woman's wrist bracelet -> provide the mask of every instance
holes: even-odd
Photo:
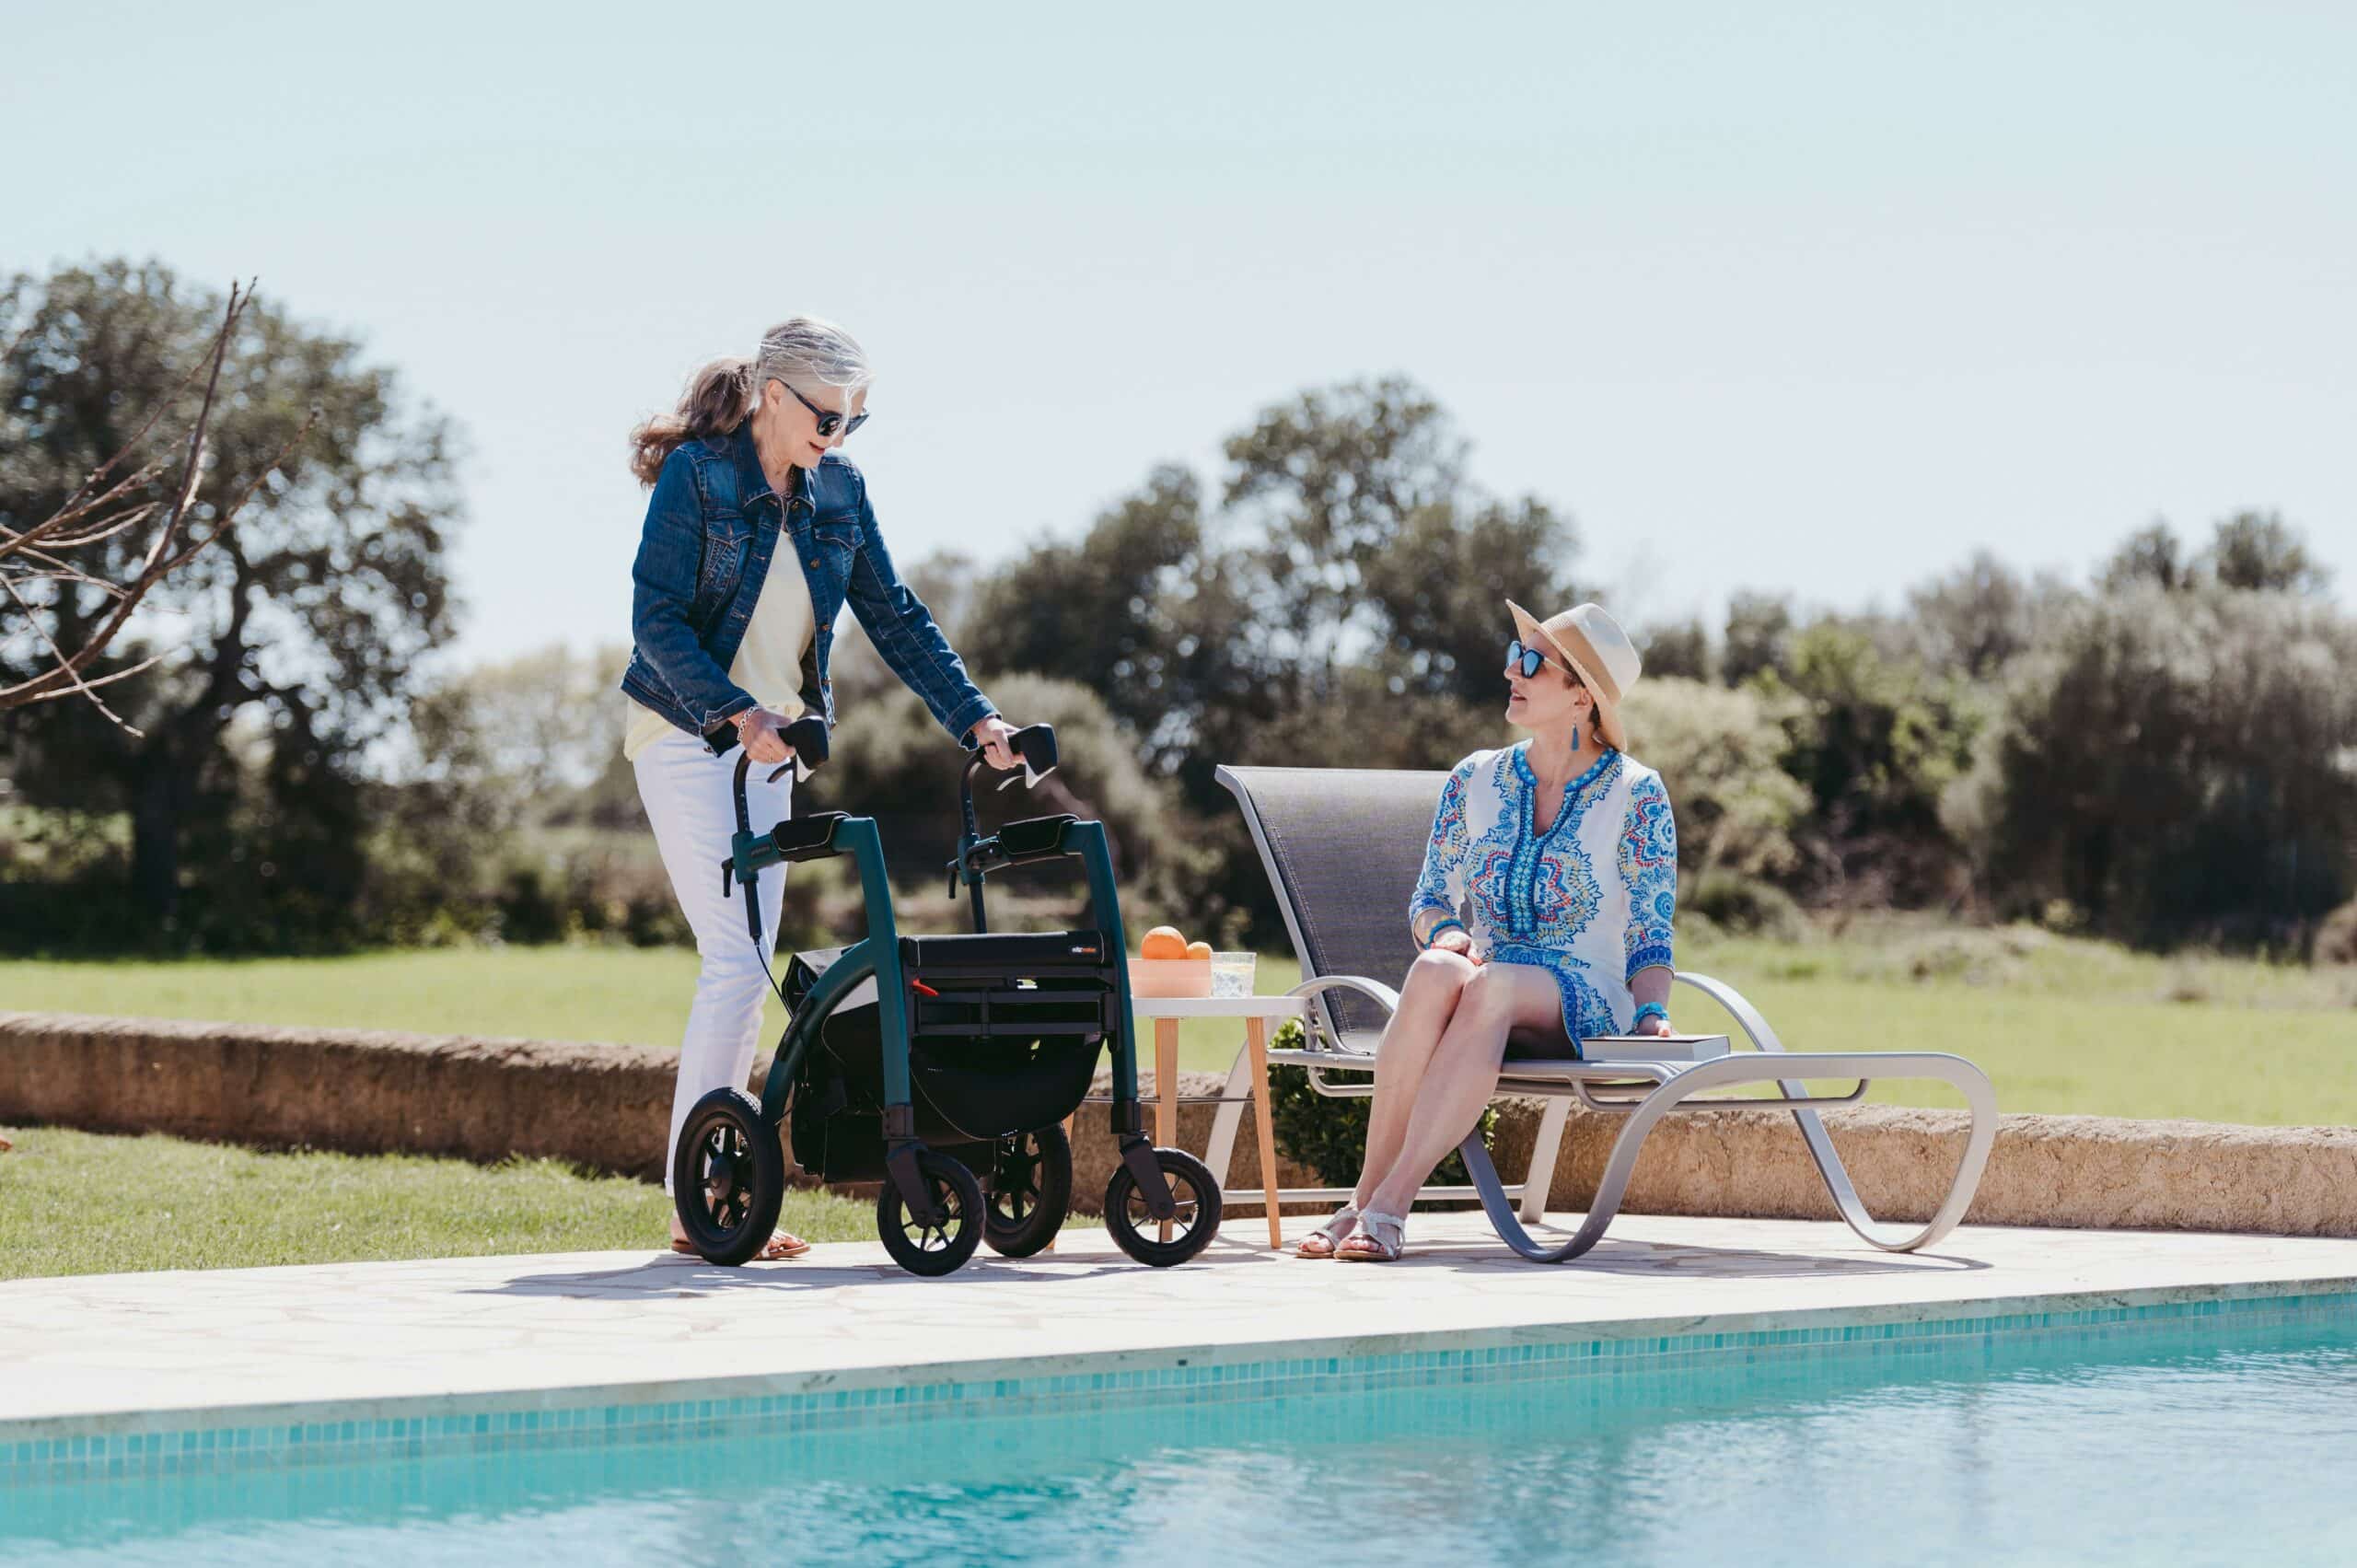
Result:
[[[1666,1025],[1669,1016],[1666,1005],[1656,1002],[1650,1002],[1636,1006],[1631,1022],[1632,1028],[1641,1025],[1649,1017],[1658,1017]]]
[[[1435,923],[1420,941],[1420,947],[1430,950],[1443,931],[1452,928],[1469,934],[1462,922],[1452,917]]]

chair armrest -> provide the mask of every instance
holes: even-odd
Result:
[[[1753,1005],[1732,986],[1706,975],[1676,970],[1672,980],[1698,991],[1716,1003],[1733,1017],[1749,1039],[1755,1050],[1770,1052],[1782,1052],[1786,1051],[1780,1039]]]
[[[1318,977],[1303,981],[1286,993],[1287,997],[1307,999],[1329,990],[1341,989],[1356,992],[1375,1001],[1388,1014],[1396,1014],[1399,1004],[1399,994],[1389,986],[1367,977],[1344,975]],[[1313,1027],[1305,1031],[1312,1041],[1322,1040],[1321,1030]],[[1337,1042],[1312,1045],[1312,1049],[1339,1051]],[[1309,1020],[1314,1022],[1316,1016],[1313,1012]]]

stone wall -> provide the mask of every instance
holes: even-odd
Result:
[[[440,1154],[490,1162],[512,1155],[552,1157],[642,1179],[657,1176],[672,1092],[674,1053],[652,1049],[0,1012],[0,1121],[285,1146]],[[2226,1230],[2357,1237],[2357,1128],[2243,1128],[2201,1122],[2007,1115],[1968,1219],[1980,1224]],[[1834,1218],[1834,1211],[1785,1112],[1729,1110],[1674,1119],[1655,1132],[1640,1161],[1624,1207],[1636,1213]],[[1922,1220],[1934,1208],[1965,1143],[1965,1114],[1865,1105],[1825,1115],[1860,1192],[1880,1218]],[[1620,1121],[1578,1111],[1570,1120],[1550,1196],[1552,1210],[1576,1214],[1589,1199]],[[1102,1107],[1082,1110],[1076,1153],[1075,1204],[1095,1210],[1115,1158]],[[1495,1158],[1509,1180],[1521,1175],[1538,1121],[1536,1101],[1502,1106]],[[1259,1182],[1248,1109],[1229,1183],[1239,1190]],[[1201,1154],[1208,1140],[1212,1109],[1182,1109],[1180,1144]],[[1188,1074],[1183,1093],[1216,1094],[1220,1077]],[[1315,1176],[1280,1160],[1284,1185],[1318,1185]]]

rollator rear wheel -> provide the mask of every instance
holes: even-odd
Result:
[[[1176,1148],[1155,1147],[1152,1153],[1170,1188],[1178,1211],[1171,1222],[1155,1220],[1126,1164],[1117,1167],[1108,1188],[1104,1215],[1107,1227],[1122,1250],[1136,1260],[1156,1267],[1173,1266],[1196,1257],[1216,1234],[1222,1219],[1223,1195],[1206,1166],[1193,1156]]]
[[[1071,1144],[1062,1126],[1052,1125],[999,1141],[989,1198],[984,1241],[996,1252],[1014,1259],[1033,1256],[1051,1244],[1069,1211],[1073,1175]]]
[[[918,1167],[933,1202],[945,1212],[941,1225],[925,1227],[911,1215],[898,1189],[888,1177],[877,1199],[877,1220],[880,1237],[894,1260],[910,1272],[929,1277],[949,1274],[969,1260],[981,1242],[986,1221],[985,1201],[978,1179],[958,1159],[927,1148],[917,1153]]]
[[[740,1265],[761,1249],[774,1232],[787,1180],[778,1130],[763,1121],[759,1103],[742,1089],[726,1087],[710,1092],[696,1103],[686,1121],[672,1163],[675,1207],[691,1246],[708,1262]]]

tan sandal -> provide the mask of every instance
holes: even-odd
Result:
[[[1296,1247],[1294,1256],[1315,1260],[1333,1258],[1341,1244],[1355,1231],[1360,1220],[1360,1211],[1347,1202],[1323,1225],[1304,1237]]]
[[[1387,1262],[1399,1260],[1404,1249],[1404,1217],[1367,1210],[1359,1215],[1359,1230],[1338,1248],[1335,1254],[1338,1260],[1365,1262]]]
[[[769,1242],[752,1260],[784,1260],[798,1257],[810,1250],[811,1244],[782,1229],[773,1234]],[[691,1256],[698,1255],[692,1244],[682,1237],[671,1238],[671,1249],[674,1253]]]

